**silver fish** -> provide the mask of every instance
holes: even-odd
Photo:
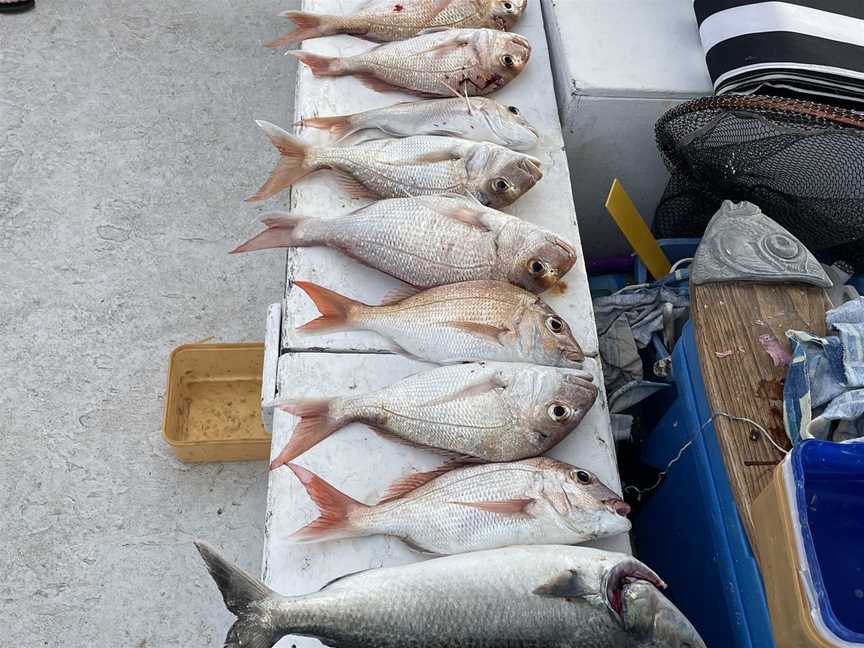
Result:
[[[537,145],[539,138],[537,130],[523,117],[516,106],[505,106],[490,98],[484,97],[469,98],[452,98],[400,103],[392,106],[341,116],[303,118],[300,123],[304,126],[327,130],[337,141],[356,133],[377,131],[393,137],[406,137],[418,135],[437,135],[457,137],[474,141],[490,142],[518,151],[530,150]]]
[[[482,207],[463,198],[437,197],[381,200],[344,216],[332,218],[315,218],[283,213],[270,214],[263,220],[268,229],[232,251],[239,252],[284,247],[328,246],[418,288],[424,288],[478,279],[504,280],[538,293],[555,285],[572,267],[577,257],[575,248],[553,233],[505,213]]]
[[[505,282],[480,280],[435,287],[391,303],[373,306],[354,301],[309,282],[295,281],[294,285],[302,289],[312,299],[322,316],[302,326],[297,330],[314,333],[358,329],[374,331],[391,340],[402,353],[441,364],[469,361],[529,362],[547,366],[580,367],[584,354],[566,322],[534,294]]]
[[[425,97],[451,97],[454,92],[460,95],[485,95],[501,89],[519,75],[530,58],[531,44],[520,35],[485,29],[446,29],[428,32],[405,41],[382,44],[364,53],[345,57],[328,57],[301,50],[294,50],[287,52],[308,66],[316,77],[353,76],[372,89],[381,92],[406,92]]]
[[[279,595],[226,560],[211,547],[199,541],[198,548],[228,607],[238,618],[226,637],[226,647],[269,648],[287,634],[313,637],[334,648],[437,648],[452,646],[470,648],[707,648],[685,616],[658,590],[666,585],[649,567],[629,556],[590,548],[553,545],[520,546],[443,557],[402,566],[367,570],[335,579],[316,593],[292,597]]]
[[[474,363],[437,368],[408,377],[380,390],[361,395],[330,398],[277,400],[270,404],[301,418],[285,448],[270,464],[272,469],[291,461],[336,431],[353,422],[366,423],[380,433],[410,444],[426,446],[464,457],[496,462],[516,460],[540,455],[556,445],[580,423],[595,401],[598,391],[591,381],[591,374],[534,365],[507,363]]]
[[[345,495],[313,473],[295,464],[288,464],[322,512],[321,516],[291,536],[293,542],[317,542],[340,538],[385,534],[398,537],[420,551],[438,554],[451,554],[525,544],[575,544],[628,531],[632,527],[625,516],[631,508],[589,471],[545,457],[516,462],[466,466],[452,469],[447,465],[436,471],[411,475],[395,483],[377,505],[367,506]]]
[[[412,37],[427,29],[434,28],[489,28],[507,31],[518,21],[526,6],[527,0],[374,0],[365,3],[352,15],[328,15],[297,11],[285,11],[278,15],[294,22],[297,29],[267,44],[271,48],[283,47],[309,39],[338,34],[348,34],[379,42],[388,42]]]
[[[256,202],[272,196],[313,172],[324,169],[335,171],[343,187],[355,198],[390,198],[449,193],[471,195],[484,205],[498,208],[509,205],[534,186],[542,177],[539,159],[490,143],[481,143],[455,138],[435,136],[418,136],[399,139],[380,139],[346,147],[309,145],[273,124],[258,121],[282,156],[270,177],[249,202]]]

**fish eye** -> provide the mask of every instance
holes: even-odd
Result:
[[[556,422],[563,422],[570,418],[572,414],[572,409],[566,405],[559,403],[551,403],[547,409],[547,413],[552,420]]]
[[[499,192],[503,192],[510,188],[510,183],[507,179],[503,178],[498,178],[493,181],[492,185],[494,191]]]
[[[529,262],[528,269],[530,274],[536,276],[546,273],[546,265],[541,261],[537,259],[533,259]]]
[[[592,475],[588,472],[584,470],[576,470],[571,473],[571,476],[576,479],[580,483],[586,485],[592,483],[593,479]]]
[[[506,9],[505,10],[509,11],[513,9],[513,5],[509,2],[505,2],[502,6]]]
[[[555,317],[549,317],[546,321],[546,325],[549,330],[554,333],[561,333],[564,329],[564,325],[563,321],[559,318]]]
[[[515,63],[514,59],[510,54],[505,54],[501,59],[504,66],[508,68],[512,68]]]
[[[515,115],[519,115],[520,113],[519,109],[517,107],[513,106],[508,106],[507,108],[509,112],[510,112]]]

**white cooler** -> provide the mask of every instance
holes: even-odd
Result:
[[[669,108],[688,99],[712,94],[712,85],[708,74],[691,0],[541,0],[567,156],[584,251],[588,258],[630,252],[629,247],[606,213],[604,204],[612,179],[618,176],[643,216],[650,221],[669,177],[654,143],[654,123]]]

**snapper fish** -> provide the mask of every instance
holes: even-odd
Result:
[[[341,116],[303,118],[299,123],[303,126],[326,130],[338,141],[357,133],[363,134],[377,132],[393,137],[408,137],[418,135],[439,135],[493,143],[518,151],[526,151],[535,148],[539,140],[538,131],[522,116],[518,107],[512,105],[506,106],[488,97],[460,98],[455,97],[421,101],[403,102],[387,107]]]
[[[498,462],[511,461],[537,456],[552,448],[577,427],[594,403],[598,393],[590,373],[517,363],[471,363],[438,368],[413,375],[382,389],[365,394],[330,398],[280,399],[267,403],[300,418],[286,446],[271,463],[270,468],[274,469],[291,461],[337,431],[354,422],[365,423],[381,435],[409,444],[428,447],[463,459]]]
[[[405,41],[382,44],[364,53],[343,57],[329,57],[302,50],[294,50],[287,52],[309,67],[316,77],[353,76],[372,89],[379,92],[405,92],[424,97],[449,97],[454,93],[468,96],[489,94],[503,88],[520,74],[531,56],[531,44],[520,35],[485,29],[446,29],[428,32]]]
[[[313,473],[295,464],[288,464],[321,511],[321,516],[291,536],[293,542],[303,543],[382,534],[396,536],[418,551],[437,554],[451,554],[525,544],[575,544],[628,531],[631,526],[626,516],[631,508],[591,472],[550,458],[540,457],[517,462],[466,466],[452,469],[447,464],[439,470],[411,475],[393,484],[378,505],[368,506],[350,498]]]
[[[275,170],[256,194],[246,200],[250,202],[261,201],[274,195],[315,171],[327,169],[334,171],[342,187],[354,198],[378,199],[450,193],[471,196],[484,205],[497,208],[511,204],[536,184],[542,177],[539,159],[497,145],[439,136],[417,136],[400,139],[384,139],[369,141],[353,146],[316,146],[308,144],[269,122],[258,121],[281,155]]]
[[[552,287],[572,268],[577,258],[577,249],[552,232],[505,213],[481,206],[464,198],[436,196],[422,199],[400,198],[378,201],[344,216],[329,218],[317,218],[285,213],[270,214],[262,220],[268,229],[236,248],[233,253],[287,247],[328,246],[419,289],[435,286],[482,279],[507,281],[537,294]]]
[[[330,15],[299,11],[286,11],[279,14],[295,23],[297,29],[265,45],[271,48],[284,47],[305,40],[339,34],[349,34],[377,42],[388,42],[409,38],[431,28],[486,28],[509,31],[521,16],[527,4],[527,0],[372,0],[364,3],[355,13],[348,15]]]
[[[323,315],[297,328],[301,332],[320,333],[344,330],[369,330],[388,338],[401,353],[440,364],[475,361],[525,362],[548,366],[581,367],[584,355],[568,324],[536,295],[503,281],[476,280],[430,288],[406,297],[398,294],[391,300],[375,307],[355,301],[312,283],[300,281],[293,282],[310,297]]]
[[[526,647],[535,648],[707,648],[704,642],[685,616],[660,591],[666,583],[646,565],[628,555],[588,548],[553,545],[519,546],[442,557],[401,566],[371,569],[337,578],[317,592],[298,596],[282,596],[229,562],[208,545],[195,543],[229,610],[238,618],[226,636],[226,648],[269,648],[288,634],[312,637],[333,648],[438,648],[445,646],[476,648]]]

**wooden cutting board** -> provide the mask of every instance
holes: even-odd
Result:
[[[786,366],[777,367],[758,339],[763,335],[773,335],[788,351],[787,330],[794,329],[826,335],[825,312],[830,307],[824,289],[800,284],[765,284],[732,282],[691,286],[691,308],[705,389],[712,412],[750,418],[766,429],[776,443],[788,449],[790,445],[784,429],[782,399]],[[754,533],[751,504],[769,482],[773,468],[784,457],[761,433],[748,423],[717,415],[714,425],[740,515],[752,544]]]

